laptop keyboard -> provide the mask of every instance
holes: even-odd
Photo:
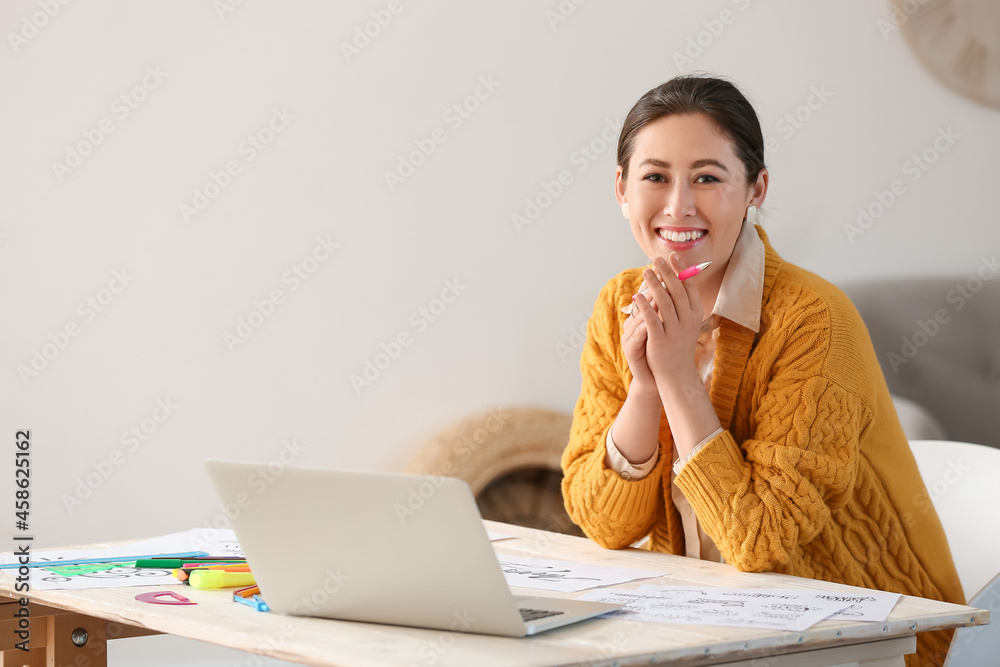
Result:
[[[549,617],[563,614],[565,612],[559,611],[541,610],[525,608],[519,609],[523,622],[529,622]]]

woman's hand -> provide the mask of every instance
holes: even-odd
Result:
[[[625,319],[622,334],[622,350],[633,376],[630,392],[634,388],[656,393],[656,383],[646,360],[648,338],[645,321],[638,312],[638,306],[633,303],[633,314]]]
[[[695,351],[703,322],[701,300],[694,280],[680,281],[676,275],[685,268],[677,253],[671,253],[669,266],[661,257],[656,260],[652,269],[644,271],[644,282],[649,288],[645,295],[639,294],[633,298],[635,314],[627,319],[623,329],[622,346],[634,378],[626,401],[613,427],[615,445],[628,461],[635,463],[648,460],[657,446],[658,410],[650,406],[662,406],[670,426],[674,448],[680,458],[685,456],[694,446],[720,427],[720,423],[695,363]]]
[[[694,359],[697,341],[703,323],[702,308],[697,286],[694,280],[680,281],[675,275],[685,268],[676,252],[670,255],[671,264],[662,258],[657,258],[652,268],[643,271],[644,281],[650,288],[646,295],[639,294],[634,297],[635,306],[639,310],[636,319],[641,320],[633,326],[635,333],[630,344],[623,335],[624,350],[635,377],[636,371],[632,364],[631,353],[649,371],[661,393],[670,384],[681,387],[686,383],[700,382]],[[640,340],[645,341],[645,353],[641,355],[629,350],[629,346],[637,346]],[[625,332],[631,324],[626,321]]]

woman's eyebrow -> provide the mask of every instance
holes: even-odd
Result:
[[[723,164],[717,160],[709,158],[706,158],[694,161],[690,166],[693,170],[705,166],[716,166],[729,174],[728,168]],[[665,161],[654,158],[648,158],[641,161],[638,166],[641,167],[647,164],[651,164],[658,167],[666,169],[671,169],[670,163]]]
[[[691,164],[691,168],[698,168],[711,165],[716,166],[721,169],[727,173],[729,173],[725,165],[717,160],[713,159],[701,159],[696,161]]]

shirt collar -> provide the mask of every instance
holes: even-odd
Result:
[[[725,273],[710,320],[717,327],[719,316],[758,333],[760,329],[760,324],[765,268],[765,246],[757,232],[755,225],[744,223],[736,242]]]

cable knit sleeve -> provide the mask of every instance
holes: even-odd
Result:
[[[626,398],[631,377],[620,353],[620,324],[617,315],[617,293],[626,291],[615,278],[602,290],[587,326],[587,337],[581,357],[582,388],[574,412],[569,444],[562,457],[563,478],[562,489],[567,511],[572,519],[592,539],[605,548],[623,548],[643,537],[664,512],[661,482],[661,465],[657,465],[646,477],[636,481],[626,480],[605,466],[606,437]]]
[[[689,461],[675,481],[693,506],[704,530],[713,538],[727,562],[744,571],[765,571],[788,563],[797,547],[814,539],[830,519],[832,509],[844,506],[851,497],[858,463],[860,437],[870,415],[857,395],[823,371],[830,353],[829,326],[814,321],[791,335],[771,367],[771,380],[754,388],[756,407],[749,421],[754,426],[748,436],[739,443],[729,429],[718,435]]]

